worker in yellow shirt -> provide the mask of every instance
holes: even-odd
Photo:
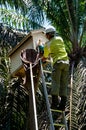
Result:
[[[45,30],[46,34],[46,38],[49,40],[46,44],[45,42],[44,50],[44,54],[43,57],[46,58],[50,57],[48,56],[50,55],[53,60],[53,64],[52,77],[52,84],[51,91],[52,99],[52,103],[51,108],[54,109],[58,109],[64,111],[65,109],[66,102],[67,98],[67,91],[68,79],[69,65],[69,61],[67,53],[65,47],[63,39],[59,36],[56,36],[56,32],[54,27],[50,27]]]

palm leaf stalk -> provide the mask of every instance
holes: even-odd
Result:
[[[72,120],[71,121],[72,115],[72,104],[73,98],[72,100],[73,96],[73,90],[72,92],[73,88],[73,77],[74,65],[74,61],[72,64],[71,71],[70,84],[70,130],[71,130]]]

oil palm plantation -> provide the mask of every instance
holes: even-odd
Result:
[[[86,119],[82,118],[80,121],[80,117],[86,117],[85,116],[86,114],[84,110],[85,110],[86,104],[85,102],[86,98],[84,94],[86,91],[86,83],[85,79],[86,75],[85,76],[86,68],[85,70],[86,52],[86,40],[85,36],[86,32],[86,15],[85,17],[86,11],[86,2],[82,0],[81,1],[77,0],[48,0],[50,1],[42,0],[44,1],[37,0],[39,1],[33,0],[31,1],[27,0],[27,2],[21,0],[19,1],[12,1],[8,0],[3,2],[4,1],[0,0],[2,6],[3,3],[6,7],[9,4],[13,8],[15,4],[15,9],[20,9],[22,13],[22,15],[19,20],[21,21],[22,18],[22,25],[19,24],[18,23],[16,27],[16,20],[17,22],[18,18],[11,19],[11,16],[13,16],[8,14],[10,14],[9,12],[6,16],[6,10],[5,13],[4,13],[6,17],[4,17],[3,21],[9,23],[14,27],[18,29],[20,28],[20,29],[24,27],[24,29],[25,31],[27,27],[29,31],[31,28],[36,28],[40,20],[42,20],[44,12],[49,20],[50,20],[52,25],[55,26],[58,32],[63,38],[65,42],[66,48],[68,52],[70,59],[70,74],[69,81],[70,79],[69,90],[69,99],[67,105],[69,112],[67,116],[69,123],[69,129],[72,130],[78,130],[78,128],[81,130],[85,128],[86,127],[85,120]],[[36,12],[30,15],[30,10],[31,11],[31,13],[33,9]],[[78,121],[80,125],[78,127]],[[28,18],[32,18],[30,19],[28,21]],[[25,20],[27,24],[24,23]],[[30,9],[29,14],[28,11]],[[8,2],[8,4],[7,4],[6,2]],[[1,12],[3,12],[2,9]],[[14,16],[17,17],[17,15]],[[14,116],[15,118],[15,113]],[[26,8],[27,6],[27,10]],[[23,8],[23,12],[22,10]],[[83,100],[84,98],[84,102]],[[76,112],[77,110],[77,114]]]

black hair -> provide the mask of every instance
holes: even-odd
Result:
[[[55,32],[48,32],[47,34],[46,32],[46,36],[48,34],[52,37],[53,37],[55,36]]]

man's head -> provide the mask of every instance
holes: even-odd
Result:
[[[49,39],[50,39],[55,36],[56,31],[55,28],[51,26],[51,27],[46,28],[45,33],[46,33],[46,37]]]

